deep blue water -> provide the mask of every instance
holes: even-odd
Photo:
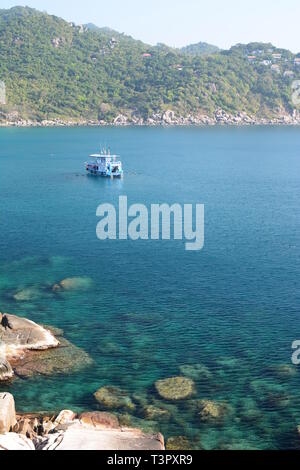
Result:
[[[156,380],[179,374],[179,366],[203,363],[212,373],[210,380],[197,380],[197,398],[226,401],[232,410],[223,422],[201,423],[190,400],[171,405],[171,420],[152,423],[141,421],[143,414],[139,407],[132,419],[135,424],[162,431],[167,436],[186,435],[200,448],[292,448],[297,442],[296,426],[300,424],[300,369],[291,364],[291,343],[300,337],[300,128],[104,128],[58,129],[0,129],[0,310],[25,316],[37,322],[64,328],[66,338],[89,353],[96,364],[80,373],[15,381],[9,388],[15,397],[18,410],[98,409],[92,394],[102,385],[114,385],[159,404],[153,385]],[[96,237],[96,208],[101,202],[117,204],[119,195],[128,195],[128,203],[205,203],[205,247],[199,252],[185,252],[184,241],[99,241]],[[125,180],[115,181],[86,177],[83,166],[88,154],[97,151],[106,142],[123,158]],[[93,280],[93,289],[59,295],[42,295],[29,301],[17,302],[12,296],[23,288],[49,286],[69,276],[87,276]],[[270,372],[270,366],[291,365],[291,375],[283,378]]]

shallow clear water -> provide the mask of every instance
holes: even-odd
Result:
[[[271,366],[291,363],[291,342],[300,337],[299,301],[300,245],[300,133],[298,128],[182,128],[64,129],[0,129],[0,310],[25,316],[37,322],[63,328],[67,339],[88,352],[95,361],[93,366],[80,373],[15,381],[8,387],[15,397],[18,410],[100,409],[92,395],[102,385],[115,385],[150,402],[160,404],[153,387],[155,380],[179,374],[179,367],[186,364],[202,364],[210,369],[211,378],[197,380],[197,398],[226,401],[231,409],[223,422],[202,424],[190,400],[169,405],[172,415],[169,421],[147,422],[139,406],[131,422],[149,429],[159,429],[166,436],[186,435],[197,448],[289,448],[297,446],[296,426],[300,424],[300,370],[294,366],[294,374],[283,378],[269,371]],[[99,241],[96,237],[96,207],[103,202],[117,203],[119,195],[128,195],[128,203],[205,203],[205,248],[199,252],[184,251],[184,241]],[[83,167],[87,155],[106,143],[122,156],[125,173],[123,182],[86,177]],[[22,288],[48,286],[70,276],[89,276],[93,281],[93,289],[56,295],[45,293],[24,302],[14,300],[13,295]]]

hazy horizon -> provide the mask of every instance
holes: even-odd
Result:
[[[300,38],[298,32],[298,42],[296,35],[300,13],[300,3],[296,0],[265,0],[262,5],[261,0],[253,0],[250,9],[236,0],[214,0],[209,4],[200,0],[187,0],[184,4],[179,0],[166,0],[162,2],[155,0],[141,2],[137,0],[113,0],[108,4],[102,1],[87,0],[82,4],[75,5],[69,0],[62,2],[58,0],[31,0],[21,1],[1,0],[1,8],[6,9],[16,6],[28,6],[61,17],[67,21],[72,21],[78,24],[92,23],[100,27],[107,27],[135,38],[149,44],[163,43],[173,47],[182,47],[200,42],[205,42],[219,47],[223,49],[228,49],[234,45],[240,43],[246,44],[252,42],[272,43],[275,47],[288,49],[295,53],[300,53]]]

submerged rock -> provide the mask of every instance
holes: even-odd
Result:
[[[181,400],[186,399],[193,395],[195,388],[195,384],[193,380],[189,378],[185,377],[177,376],[179,377],[175,377],[159,380],[155,383],[155,387],[159,395],[163,398],[167,400]]]
[[[170,418],[170,412],[166,409],[160,408],[153,405],[149,405],[144,408],[144,412],[146,419],[153,420],[153,421],[157,420],[168,419]]]
[[[287,393],[273,393],[275,394],[270,394],[266,396],[265,400],[263,402],[264,406],[271,409],[280,409],[284,408],[288,406],[290,402],[290,398]]]
[[[170,437],[167,441],[166,446],[166,450],[172,451],[187,450],[193,450],[193,447],[187,437],[183,436],[177,436],[175,437]]]
[[[218,359],[216,362],[217,365],[227,369],[235,369],[239,366],[239,362],[241,362],[236,358],[224,357],[226,358]]]
[[[179,368],[181,373],[185,376],[190,378],[194,380],[199,380],[203,379],[208,380],[212,378],[212,374],[210,370],[204,365],[199,363],[200,364],[188,365],[183,365]]]
[[[133,401],[140,407],[143,408],[149,405],[149,401],[150,401],[152,397],[148,395],[147,391],[143,390],[145,391],[141,391],[133,393],[132,396]]]
[[[117,387],[111,386],[106,386],[101,388],[96,392],[95,392],[94,396],[98,402],[106,408],[111,409],[118,409],[122,408],[127,409],[133,411],[136,407],[129,395],[124,391]]]
[[[135,418],[131,415],[128,413],[121,413],[123,414],[118,414],[118,418],[120,425],[120,426],[127,427],[132,427],[133,425],[133,421]]]
[[[66,291],[81,290],[85,290],[89,289],[92,285],[92,281],[90,278],[86,277],[70,277],[72,278],[67,278],[54,285],[51,289],[56,292],[59,291]]]
[[[258,448],[254,445],[251,445],[247,440],[243,439],[237,439],[229,442],[219,442],[217,451],[218,450],[223,451],[248,451],[263,450]]]
[[[242,421],[250,423],[254,423],[259,421],[262,420],[263,416],[262,412],[257,408],[257,406],[256,402],[253,398],[249,397],[245,397],[245,399],[240,403],[240,407],[238,413],[239,416],[241,420]]]
[[[110,355],[121,355],[124,351],[121,346],[120,346],[112,341],[107,341],[105,340],[100,342],[102,343],[97,347],[97,351],[98,351],[103,354]]]
[[[261,399],[270,393],[280,393],[284,391],[285,389],[283,385],[283,384],[277,382],[272,379],[268,378],[263,378],[265,379],[256,379],[251,381],[250,383],[250,387],[251,391],[255,394],[258,399]]]
[[[199,416],[201,421],[205,421],[205,422],[209,421],[220,420],[224,418],[228,411],[228,406],[226,403],[213,401],[211,400],[198,400],[197,403],[197,407],[199,411]]]
[[[36,374],[49,376],[48,375],[71,373],[91,366],[93,362],[92,358],[83,350],[74,345],[64,338],[60,338],[60,344],[57,348],[44,351],[28,351],[25,357],[18,359],[15,363],[11,362],[14,368],[16,375],[20,376],[24,378],[30,377]]]
[[[279,364],[281,365],[276,365],[270,366],[267,370],[268,373],[280,379],[287,379],[291,378],[297,374],[297,370],[296,367],[288,364]]]
[[[256,409],[250,409],[248,410],[244,410],[244,411],[240,413],[240,417],[241,421],[248,423],[257,423],[257,422],[262,420],[263,419],[263,415]]]
[[[59,267],[65,264],[70,261],[71,258],[62,256],[50,256],[48,260],[50,265],[51,265],[55,267]]]
[[[13,295],[14,300],[15,300],[18,302],[28,302],[34,300],[35,300],[41,296],[41,291],[40,291],[36,288],[32,287],[34,288],[25,288],[17,292]]]
[[[124,314],[120,315],[120,319],[121,319],[127,323],[132,323],[135,325],[151,326],[154,324],[159,325],[164,319],[163,315],[157,312],[151,312],[151,315],[147,312],[129,312]]]
[[[255,398],[260,405],[265,408],[270,409],[282,408],[286,407],[289,403],[290,399],[283,384],[268,380],[264,379],[258,379],[251,382],[250,385],[251,390],[255,393]]]

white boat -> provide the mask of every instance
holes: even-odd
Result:
[[[122,163],[118,155],[111,155],[109,150],[104,150],[99,154],[93,154],[89,156],[89,160],[86,164],[86,170],[89,175],[106,177],[115,178],[113,177],[122,178],[123,174]]]

